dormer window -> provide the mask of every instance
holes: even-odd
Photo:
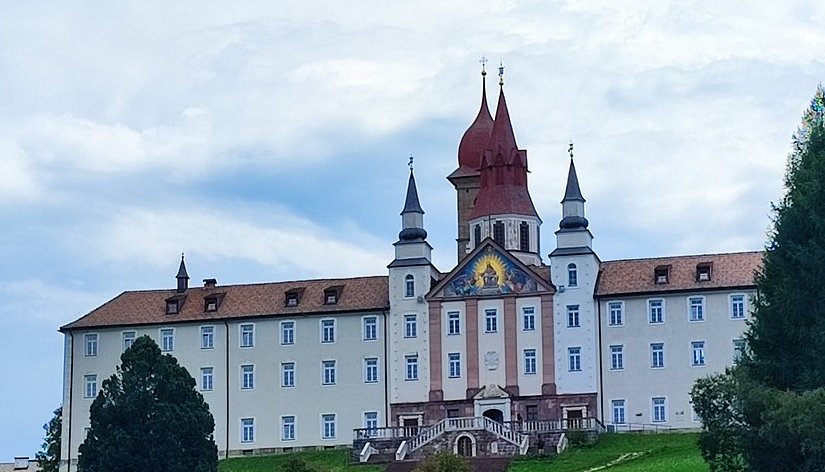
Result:
[[[293,288],[288,290],[284,292],[285,294],[284,305],[287,307],[295,307],[299,305],[304,289],[303,287],[299,288]]]
[[[711,280],[712,268],[712,263],[701,263],[696,265],[696,280],[700,282],[709,281]]]
[[[341,287],[331,287],[324,290],[324,303],[328,305],[337,304],[340,296]]]
[[[179,300],[175,299],[176,300],[167,300],[166,305],[166,314],[175,314],[179,313],[180,307]]]
[[[204,311],[209,312],[213,312],[217,311],[218,307],[218,301],[217,297],[207,297],[205,300],[205,304]]]
[[[654,282],[657,284],[669,284],[669,279],[670,265],[664,265],[662,266],[657,266],[654,271]]]

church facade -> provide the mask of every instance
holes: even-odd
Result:
[[[494,434],[523,453],[530,445],[529,428],[579,426],[587,421],[618,429],[642,427],[698,428],[688,396],[693,380],[731,365],[744,348],[743,335],[762,253],[753,252],[610,261],[601,261],[594,250],[572,153],[554,247],[543,261],[539,244],[542,221],[529,194],[527,152],[517,146],[502,85],[493,118],[483,89],[479,113],[459,142],[458,167],[448,178],[457,192],[457,265],[444,273],[434,266],[414,176],[410,171],[394,259],[388,265],[388,275],[220,286],[214,278],[192,288],[182,259],[173,289],[127,291],[61,329],[65,339],[62,471],[75,470],[78,449],[88,431],[90,406],[104,380],[115,372],[120,355],[139,336],[147,334],[188,369],[216,420],[215,438],[221,457],[353,444],[353,437],[397,436],[409,452],[434,439],[420,435],[453,418]],[[456,436],[450,446],[459,449],[461,438]],[[487,453],[501,450],[490,443]]]

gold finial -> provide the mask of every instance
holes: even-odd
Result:
[[[479,61],[479,62],[482,66],[482,70],[481,74],[482,76],[486,76],[487,75],[486,68],[486,64],[488,61],[488,59],[486,57],[482,56]]]
[[[574,148],[574,144],[572,140],[570,140],[568,151],[569,154],[572,161],[574,154],[573,152]]]
[[[500,86],[503,86],[504,82],[504,72],[505,68],[503,65],[503,61],[500,61],[499,70],[499,74],[498,72],[499,78],[499,82]]]
[[[414,158],[413,154],[411,153],[409,157],[409,160],[408,165],[411,171],[413,170],[413,166]]]

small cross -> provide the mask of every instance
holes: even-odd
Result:
[[[488,61],[488,59],[486,57],[482,56],[480,60],[478,61],[482,66],[482,75],[486,75],[486,64]]]
[[[499,74],[500,81],[499,79],[499,84],[502,85],[504,84],[504,74],[505,68],[503,65],[503,61],[500,61],[499,72],[498,76]]]
[[[574,144],[572,140],[570,140],[568,151],[571,159],[573,159],[574,153],[573,155]]]
[[[409,157],[409,160],[408,165],[411,171],[413,170],[413,166],[414,158],[413,154],[411,153]]]

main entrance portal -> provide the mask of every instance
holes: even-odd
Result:
[[[484,411],[483,416],[500,423],[504,421],[504,416],[501,410],[495,408],[491,408]]]

